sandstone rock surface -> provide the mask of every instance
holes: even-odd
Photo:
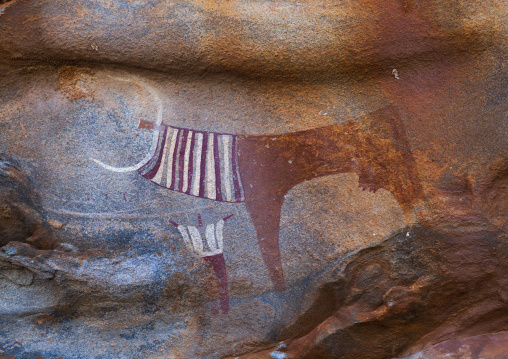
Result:
[[[13,0],[0,2],[0,358],[481,358],[508,357],[508,71],[507,1],[393,0],[382,1],[206,0]]]

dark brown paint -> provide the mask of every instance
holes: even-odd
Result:
[[[256,230],[259,246],[264,260],[276,289],[281,291],[285,289],[279,246],[279,226],[281,209],[285,196],[291,188],[304,181],[323,176],[341,173],[356,173],[359,177],[359,186],[374,192],[381,188],[385,188],[393,194],[404,210],[408,210],[422,195],[422,189],[420,185],[402,121],[393,107],[386,107],[363,117],[340,124],[304,131],[279,135],[265,136],[240,136],[239,141],[239,166],[245,193],[245,202]]]
[[[423,194],[416,170],[416,165],[409,146],[403,123],[395,109],[391,105],[363,116],[343,123],[309,130],[278,135],[248,135],[238,136],[238,165],[245,196],[245,203],[256,231],[259,247],[264,261],[276,290],[283,291],[285,287],[279,244],[280,215],[284,197],[294,186],[305,181],[324,176],[342,173],[356,173],[359,178],[359,187],[375,192],[382,187],[391,192],[406,212]],[[166,128],[142,119],[137,127],[141,129],[155,129]]]

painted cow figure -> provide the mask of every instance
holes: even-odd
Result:
[[[191,130],[142,120],[138,128],[158,130],[154,155],[150,159],[135,169],[145,178],[164,188],[194,196],[222,202],[244,202],[253,222],[262,256],[276,290],[283,291],[285,287],[279,245],[279,233],[281,209],[285,196],[291,188],[304,181],[323,176],[342,173],[357,173],[360,187],[374,192],[381,188],[389,190],[406,212],[422,195],[422,190],[416,171],[415,162],[411,152],[402,121],[393,107],[389,106],[358,118],[338,124],[303,131],[274,135],[240,135]],[[107,168],[113,168],[96,160],[100,164]]]

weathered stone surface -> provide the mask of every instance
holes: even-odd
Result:
[[[508,335],[505,331],[500,333],[488,334],[472,337],[447,341],[425,349],[403,359],[432,359],[449,358],[453,359],[472,358],[497,359],[506,358],[506,354]]]
[[[50,229],[41,212],[41,207],[36,194],[33,191],[26,175],[18,168],[4,159],[0,158],[0,245],[5,245],[12,241],[25,241],[41,249],[52,249],[56,247],[58,243],[54,239]]]
[[[332,1],[78,0],[0,0],[0,304],[0,358],[47,358],[370,358],[504,355],[508,322],[508,200],[507,3],[503,0],[456,2],[445,0]],[[115,167],[131,167],[138,162],[140,171],[115,172]]]

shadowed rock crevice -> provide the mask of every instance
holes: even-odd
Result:
[[[0,155],[0,246],[4,246],[11,241],[16,241],[27,242],[41,249],[52,249],[59,245],[53,237],[51,229],[44,215],[36,193],[32,189],[28,177],[15,165]]]

